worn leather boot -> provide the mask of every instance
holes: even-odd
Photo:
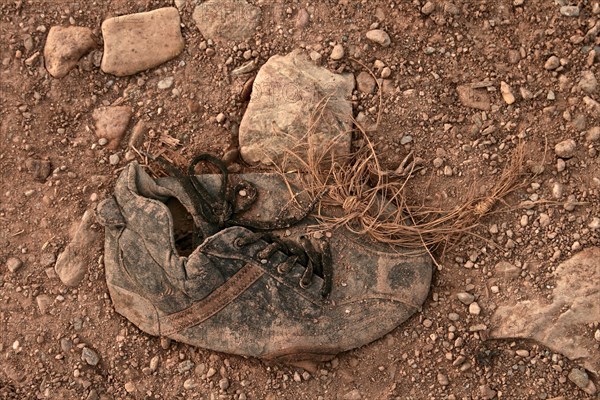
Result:
[[[317,235],[309,233],[309,226],[315,220],[306,219],[295,225],[265,235],[242,226],[216,227],[199,220],[202,216],[194,215],[192,201],[177,178],[152,179],[136,162],[127,166],[118,179],[113,196],[103,201],[97,209],[98,220],[106,227],[105,262],[107,284],[116,310],[145,332],[216,351],[291,363],[305,360],[324,361],[339,353],[374,341],[392,330],[418,310],[428,295],[432,273],[431,259],[426,253],[414,254],[338,229],[329,234]],[[240,176],[257,189],[257,200],[243,214],[243,218],[268,222],[296,212],[290,191],[280,176],[273,174],[246,174]],[[204,226],[202,242],[188,251],[178,248],[175,237],[185,224],[189,226]],[[196,178],[210,193],[217,193],[219,178],[214,175],[201,175]],[[279,246],[277,237],[289,243],[300,243],[317,250],[303,258],[292,246]],[[316,268],[315,254],[331,268]],[[182,209],[189,210],[193,222],[180,217]],[[178,209],[167,206],[176,199],[183,206]],[[299,188],[291,187],[299,199],[303,197]]]

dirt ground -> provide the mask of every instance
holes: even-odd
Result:
[[[491,327],[491,316],[498,305],[535,296],[550,297],[553,269],[579,250],[600,245],[598,229],[587,227],[600,213],[600,142],[591,140],[589,132],[600,124],[599,90],[584,94],[578,86],[584,70],[600,78],[599,37],[587,33],[600,23],[599,1],[578,1],[579,17],[561,15],[559,1],[529,0],[435,0],[431,14],[423,1],[282,0],[250,2],[262,8],[261,26],[253,40],[240,47],[209,45],[215,51],[200,50],[207,45],[191,17],[195,3],[179,1],[185,49],[181,55],[157,68],[121,79],[104,73],[88,58],[61,80],[50,77],[35,53],[42,52],[49,27],[73,24],[92,28],[101,44],[101,22],[114,16],[174,5],[171,0],[24,1],[0,0],[0,375],[0,399],[487,399],[594,399],[566,378],[576,363],[532,341],[487,341],[486,329],[470,329],[481,324]],[[55,258],[70,240],[70,232],[85,211],[110,194],[116,177],[125,164],[126,139],[116,151],[97,145],[92,114],[97,107],[124,102],[135,109],[131,127],[141,119],[150,127],[150,142],[164,132],[180,141],[175,151],[186,161],[200,151],[221,155],[232,146],[232,125],[240,122],[246,105],[238,96],[246,79],[230,76],[230,70],[244,63],[243,51],[253,49],[260,65],[274,54],[285,54],[299,47],[322,53],[324,65],[333,71],[359,73],[367,66],[377,74],[376,59],[390,68],[379,129],[369,133],[385,166],[393,171],[410,150],[423,159],[427,168],[410,181],[409,194],[414,201],[451,208],[471,190],[489,191],[519,140],[527,146],[528,181],[474,229],[478,237],[470,236],[438,258],[439,265],[424,309],[379,341],[341,355],[312,372],[198,349],[144,334],[113,310],[104,278],[101,241],[89,249],[89,268],[83,283],[74,289],[65,287],[53,272]],[[488,81],[489,112],[466,106],[457,95],[458,85]],[[379,95],[355,92],[354,114],[367,122],[378,112]],[[370,45],[364,34],[376,25],[390,34],[392,45],[386,48]],[[27,166],[30,159],[50,160],[52,172],[46,180],[36,180]],[[504,260],[522,270],[515,280],[495,275],[493,266]],[[555,144],[573,138],[577,145],[571,158],[557,160]],[[455,297],[464,290],[475,295],[482,312],[473,313]],[[93,349],[101,359],[94,367],[81,360],[83,346]],[[511,87],[517,101],[508,106],[499,88],[502,81]],[[157,89],[157,81],[173,75],[177,91]],[[344,45],[345,55],[339,62],[328,58],[335,43]],[[300,9],[308,10],[310,21],[304,29],[296,26]],[[4,266],[14,256],[24,265],[13,273]],[[552,54],[561,60],[556,70],[544,67]],[[523,200],[538,201],[532,206],[518,207]],[[112,154],[120,155],[115,166],[108,160]],[[542,213],[549,217],[549,224],[539,222]]]

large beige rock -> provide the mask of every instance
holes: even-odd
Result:
[[[255,78],[251,98],[240,125],[239,133],[240,153],[245,161],[252,164],[259,163],[268,164],[281,161],[290,150],[306,161],[307,154],[321,155],[326,152],[344,156],[350,153],[352,122],[352,106],[349,100],[355,85],[353,74],[334,74],[327,70],[312,63],[302,51],[296,50],[285,56],[272,56],[262,67]],[[298,166],[299,162],[289,164]]]
[[[60,26],[54,26],[49,30],[44,49],[44,58],[46,68],[51,75],[56,78],[61,78],[67,75],[69,71],[75,67],[81,58],[96,46],[91,29],[86,27],[70,26],[66,27]]]
[[[200,4],[196,7],[192,16],[199,30],[205,38],[220,41],[229,41],[240,42],[252,38],[260,22],[261,14],[261,9],[253,5],[249,4],[244,0],[210,0]]]
[[[509,304],[500,305],[493,316],[492,338],[516,338],[533,339],[555,351],[563,354],[570,359],[578,362],[594,374],[600,373],[600,349],[594,338],[594,331],[589,328],[600,320],[600,248],[594,247],[581,252],[559,265],[554,273],[556,281],[552,296],[552,301],[548,303],[546,297]]]
[[[181,34],[179,13],[175,7],[167,7],[147,12],[125,15],[105,20],[102,25],[102,32],[104,40],[104,53],[101,65],[101,69],[106,73],[121,76],[131,75],[144,70],[155,67],[179,55],[184,47],[184,40]]]

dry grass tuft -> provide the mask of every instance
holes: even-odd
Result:
[[[364,145],[348,157],[341,158],[330,152],[343,137],[344,132],[319,149],[309,146],[311,131],[295,148],[288,150],[283,161],[275,165],[287,180],[286,172],[290,172],[287,166],[294,165],[300,172],[300,186],[308,193],[311,200],[323,195],[314,215],[319,222],[314,230],[333,230],[343,227],[357,234],[366,234],[378,241],[420,251],[425,247],[430,252],[453,245],[465,234],[477,236],[474,229],[482,218],[490,213],[498,203],[504,203],[503,198],[520,186],[524,162],[524,145],[520,142],[513,151],[511,160],[486,197],[477,196],[472,190],[460,205],[448,210],[444,210],[410,202],[406,195],[406,186],[412,174],[400,178],[382,168],[373,145],[363,129],[356,123],[358,134]]]

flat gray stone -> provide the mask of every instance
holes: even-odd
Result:
[[[101,66],[103,72],[119,76],[126,76],[155,67],[178,56],[184,48],[184,40],[181,34],[179,13],[175,7],[166,7],[147,12],[126,15],[107,19],[102,24],[102,32],[104,40],[104,51]]]
[[[73,69],[82,57],[96,47],[96,43],[93,37],[92,30],[86,27],[70,26],[66,27],[60,26],[52,26],[49,31],[44,48],[44,58],[46,68],[51,75],[56,78],[61,78],[67,75],[69,71]]]
[[[515,279],[519,277],[521,272],[520,268],[517,267],[508,262],[504,261],[500,261],[500,262],[496,264],[495,269],[496,275],[502,278]]]
[[[299,49],[285,56],[274,55],[260,69],[254,82],[251,98],[240,125],[239,133],[240,151],[242,158],[247,162],[253,164],[260,163],[269,164],[282,161],[283,157],[291,151],[306,160],[307,154],[323,154],[327,151],[337,156],[345,156],[349,154],[352,128],[352,106],[350,99],[355,83],[353,74],[334,74],[324,68],[317,66]],[[289,165],[298,165],[298,161],[288,157]],[[316,115],[321,115],[316,124]]]
[[[96,366],[99,362],[99,357],[97,353],[93,350],[88,347],[84,347],[82,350],[82,357],[81,355],[82,360],[86,362],[88,365],[92,366]]]
[[[101,237],[100,231],[95,230],[91,227],[94,222],[94,212],[88,209],[84,214],[81,221],[74,234],[72,240],[58,257],[55,266],[55,270],[62,283],[68,286],[74,287],[80,284],[84,277],[88,266],[92,261],[90,259],[92,247]]]
[[[240,42],[252,38],[261,19],[261,9],[248,3],[244,0],[210,0],[200,4],[196,7],[192,16],[199,30],[206,39],[212,39],[216,41],[221,41]]]
[[[464,106],[485,111],[489,111],[491,108],[491,102],[490,97],[486,89],[476,88],[471,87],[473,86],[466,84],[468,85],[461,85],[457,87],[457,92],[459,100]]]
[[[593,334],[589,334],[589,327],[600,320],[600,257],[600,248],[593,247],[580,252],[558,266],[554,273],[556,284],[552,294],[552,302],[548,304],[546,297],[535,299],[532,293],[532,300],[521,300],[517,303],[500,305],[493,316],[493,325],[490,335],[493,339],[516,338],[533,339],[553,350],[579,363],[594,374],[600,373],[600,350],[594,340]]]

